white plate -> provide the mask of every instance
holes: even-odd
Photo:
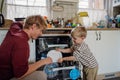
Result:
[[[61,58],[62,58],[62,53],[58,51],[54,50],[50,50],[47,55],[47,57],[51,57],[53,62],[58,62],[58,59]]]

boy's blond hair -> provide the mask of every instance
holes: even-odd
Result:
[[[72,29],[71,34],[72,37],[82,37],[86,38],[87,34],[87,31],[85,27],[84,27],[78,26],[80,27],[74,27],[76,28]]]

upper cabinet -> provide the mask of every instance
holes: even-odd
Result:
[[[120,6],[120,0],[113,0],[113,7]]]
[[[120,0],[113,0],[113,17],[117,17],[117,15],[120,15]]]

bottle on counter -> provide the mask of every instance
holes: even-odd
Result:
[[[120,16],[118,16],[117,19],[117,28],[120,28]]]
[[[71,28],[72,24],[71,20],[69,20],[66,22],[66,26],[64,27],[68,28]]]
[[[113,18],[111,28],[116,28],[117,26],[117,24],[115,20]]]
[[[61,28],[64,28],[64,18],[62,18],[61,21]]]

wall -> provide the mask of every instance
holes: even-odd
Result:
[[[52,18],[55,19],[58,17],[60,18],[64,18],[65,20],[70,19],[75,16],[75,12],[76,14],[78,10],[78,3],[68,3],[70,4],[66,3],[62,4],[64,3],[58,5],[65,7],[64,8],[64,10],[60,12],[58,11],[59,12],[55,11],[52,11],[52,14],[53,12]]]

